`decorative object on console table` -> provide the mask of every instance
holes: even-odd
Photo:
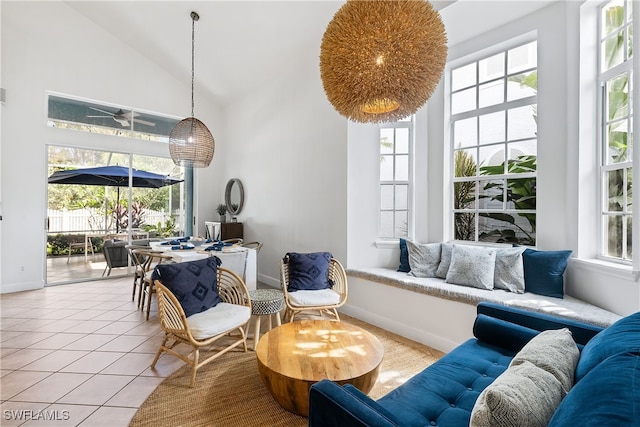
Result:
[[[231,222],[227,223],[221,223],[221,234],[220,239],[225,240],[234,238],[238,238],[243,239],[243,223],[239,222]]]
[[[228,209],[226,205],[221,203],[220,205],[219,203],[216,209],[217,212],[220,216],[220,222],[222,223],[226,223],[226,215],[227,209]]]

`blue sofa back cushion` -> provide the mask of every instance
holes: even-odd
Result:
[[[406,239],[400,237],[399,241],[400,253],[400,264],[397,270],[399,272],[405,272],[407,273],[411,271],[409,263],[409,257]]]
[[[218,293],[217,276],[217,269],[222,261],[217,257],[209,257],[201,260],[169,264],[161,264],[156,267],[152,275],[152,280],[158,280],[174,294],[180,303],[187,317],[207,310],[222,301]]]
[[[571,250],[551,251],[538,251],[527,248],[522,254],[523,260],[525,284],[525,291],[541,295],[563,298],[564,294],[564,284],[563,275],[566,268],[568,260],[572,252]]]
[[[288,263],[289,273],[289,281],[287,290],[291,292],[299,290],[319,290],[333,287],[333,282],[328,277],[330,261],[332,257],[332,253],[326,252],[302,253],[289,252],[285,255],[284,262]]]
[[[593,369],[607,358],[615,354],[627,351],[634,351],[640,348],[640,311],[621,319],[609,327],[600,332],[585,345],[582,351],[580,359],[576,368],[575,377],[575,381],[578,382]]]
[[[591,426],[628,426],[637,425],[640,418],[640,347],[636,351],[619,353],[606,359],[592,370],[572,388],[571,392],[564,398],[550,421],[549,426],[560,427]]]

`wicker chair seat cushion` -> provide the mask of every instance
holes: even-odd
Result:
[[[187,319],[187,323],[193,337],[198,340],[204,339],[224,333],[235,329],[247,323],[251,315],[251,307],[222,302],[211,308],[205,311],[191,315]]]
[[[321,290],[301,290],[294,292],[288,293],[288,299],[292,306],[306,307],[309,306],[325,306],[338,304],[341,298],[340,294],[330,289],[323,289]]]

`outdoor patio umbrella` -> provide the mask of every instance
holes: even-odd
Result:
[[[63,170],[53,173],[48,179],[48,184],[69,184],[84,185],[113,186],[117,187],[117,202],[116,206],[119,205],[120,187],[129,187],[129,168],[121,166],[102,166],[99,167]],[[166,186],[175,184],[184,181],[178,179],[155,173],[134,169],[132,169],[132,186],[146,188],[160,188]],[[116,231],[118,231],[119,225],[117,222],[116,227]]]

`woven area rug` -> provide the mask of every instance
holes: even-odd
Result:
[[[190,369],[183,367],[162,382],[142,405],[130,423],[131,427],[154,426],[287,426],[307,426],[307,418],[293,414],[280,407],[271,396],[263,384],[259,374],[255,352],[231,351],[198,370],[195,387],[190,388]],[[369,394],[375,400],[397,387],[411,377],[441,357],[443,353],[355,319],[342,316],[342,320],[362,327],[377,336],[384,346],[385,352],[377,382]]]

